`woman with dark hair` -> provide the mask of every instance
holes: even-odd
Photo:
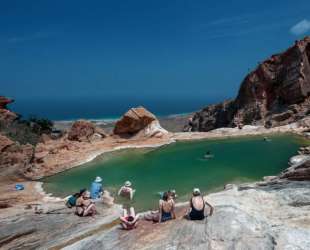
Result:
[[[90,196],[90,192],[89,191],[86,191],[82,192],[80,197],[77,199],[76,204],[76,214],[81,217],[90,216],[88,215],[93,216],[97,213],[95,205],[92,201]]]
[[[164,222],[176,218],[174,208],[175,210],[175,204],[173,199],[171,199],[168,193],[169,192],[164,192],[162,199],[162,200],[159,201],[159,222]]]

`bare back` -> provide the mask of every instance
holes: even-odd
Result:
[[[169,201],[165,201],[161,200],[160,203],[160,205],[163,211],[164,212],[169,213],[174,210],[174,201],[171,199],[167,200]]]
[[[204,200],[202,196],[194,196],[193,198],[192,196],[191,202],[193,207],[197,210],[203,210],[205,206],[205,204]]]

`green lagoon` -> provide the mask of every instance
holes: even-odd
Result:
[[[288,159],[297,153],[299,147],[306,144],[305,140],[299,137],[290,135],[273,135],[270,142],[264,141],[262,136],[215,140],[204,140],[185,142],[179,142],[158,148],[152,149],[134,149],[122,150],[104,154],[91,162],[56,175],[43,179],[45,191],[57,196],[65,196],[73,193],[84,187],[89,189],[91,181],[97,176],[103,177],[103,186],[115,196],[118,189],[126,180],[130,180],[137,191],[132,204],[138,210],[154,209],[158,206],[159,192],[171,189],[177,190],[179,202],[189,199],[192,188],[198,187],[205,193],[221,189],[228,183],[236,183],[260,180],[264,176],[277,174],[287,167]],[[215,158],[207,160],[203,158],[206,151],[211,151]],[[116,202],[123,203],[117,198]]]

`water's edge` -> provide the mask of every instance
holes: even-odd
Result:
[[[296,136],[303,140],[308,140],[305,136],[299,133],[299,131],[289,131],[281,132],[276,132],[256,134],[234,135],[227,135],[219,137],[208,138],[202,137],[202,138],[180,139],[172,139],[164,143],[153,144],[145,145],[128,145],[116,147],[112,149],[104,151],[86,159],[84,162],[77,165],[74,167],[78,167],[84,164],[92,161],[99,157],[108,153],[115,152],[120,150],[133,149],[137,149],[158,148],[175,143],[178,141],[182,142],[189,141],[195,142],[198,141],[221,140],[229,139],[232,138],[236,139],[237,138],[253,138],[265,135],[275,136],[280,135],[289,135]],[[45,200],[53,201],[57,202],[58,201],[63,201],[67,198],[63,198],[55,196],[51,193],[47,193],[44,187],[44,178],[40,179],[35,186],[37,191],[43,196]],[[206,193],[206,195],[224,190],[225,189],[219,187]],[[248,184],[255,183],[260,180],[245,182],[237,182],[232,184]],[[71,169],[71,168],[61,171],[53,175],[64,172]],[[177,205],[184,204],[181,200]],[[117,205],[121,205],[122,204],[114,203]]]

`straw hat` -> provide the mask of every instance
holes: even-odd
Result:
[[[99,182],[97,183],[102,182],[102,178],[98,176],[95,178],[95,182]]]
[[[126,181],[125,184],[126,187],[130,187],[132,185],[130,181]]]
[[[201,193],[199,188],[194,188],[193,190],[193,194],[196,195],[200,195]]]

